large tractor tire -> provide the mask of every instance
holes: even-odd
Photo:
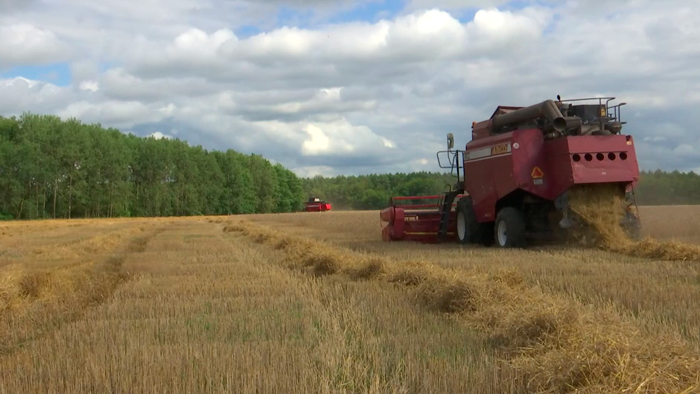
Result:
[[[518,209],[511,207],[505,207],[498,212],[494,225],[494,238],[496,246],[502,248],[517,248],[524,247],[526,243],[526,225],[524,215]]]
[[[456,218],[457,236],[459,244],[471,244],[482,243],[483,235],[482,228],[476,218],[473,208],[471,199],[467,198],[463,198],[459,202],[456,209]]]

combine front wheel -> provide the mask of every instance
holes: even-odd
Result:
[[[470,199],[464,199],[459,201],[456,211],[457,211],[457,224],[456,222],[458,240],[460,244],[470,244],[479,242],[480,238],[480,226],[476,219]]]
[[[494,237],[497,246],[503,248],[515,248],[524,246],[526,238],[525,220],[521,212],[515,208],[509,207],[505,207],[499,211],[494,226]]]

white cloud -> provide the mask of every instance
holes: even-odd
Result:
[[[63,87],[25,77],[0,80],[0,114],[18,114],[25,110],[79,117],[85,121],[126,128],[142,135],[173,135],[212,148],[261,153],[304,174],[438,170],[433,153],[444,148],[446,132],[455,133],[457,147],[470,140],[470,122],[487,118],[497,105],[528,105],[561,94],[565,97],[605,94],[630,104],[622,109],[627,131],[634,134],[642,168],[700,168],[700,156],[689,150],[698,145],[694,112],[700,100],[700,72],[695,65],[700,59],[700,28],[696,23],[700,10],[679,0],[662,3],[642,0],[543,2],[521,9],[501,0],[414,0],[397,17],[371,22],[328,23],[322,19],[352,2],[337,6],[318,0],[299,1],[144,0],[137,11],[122,1],[49,0],[41,4],[0,15],[0,38],[9,37],[15,51],[0,53],[1,65],[42,64],[71,55],[73,86]],[[286,27],[272,27],[281,4],[313,12],[314,16],[285,19]],[[248,37],[236,29],[253,24],[265,31]],[[472,18],[464,18],[463,10],[476,8]]]
[[[69,118],[73,117],[81,120],[86,123],[101,123],[107,125],[113,125],[117,127],[124,127],[131,128],[140,123],[149,121],[156,122],[165,118],[161,111],[151,108],[140,102],[136,101],[127,102],[110,100],[102,102],[98,104],[85,101],[78,101],[69,105],[65,109],[58,111],[57,115],[63,118]]]
[[[518,47],[528,44],[541,38],[543,31],[551,16],[550,11],[546,9],[529,9],[516,13],[508,11],[502,11],[494,8],[480,10],[475,14],[474,20],[467,25],[467,31],[476,48],[486,51],[493,47],[514,50]]]
[[[697,148],[692,145],[684,143],[679,145],[674,149],[674,153],[679,155],[681,156],[685,156],[696,155],[698,152]]]
[[[305,131],[309,134],[309,139],[305,140],[302,146],[302,154],[309,155],[313,155],[321,153],[328,153],[330,145],[330,140],[326,134],[321,129],[314,125],[309,125],[307,126]]]
[[[396,148],[396,144],[392,141],[386,138],[382,137],[381,136],[382,143],[383,141],[383,146],[387,148]]]
[[[0,0],[0,12],[7,12],[26,7],[32,4],[36,0]]]
[[[354,125],[344,119],[330,122],[317,122],[307,124],[304,129],[308,136],[301,146],[301,153],[306,156],[317,156],[321,155],[328,156],[349,156],[359,151],[362,154],[383,152],[386,149],[392,149],[396,147],[393,142],[383,137],[376,135],[369,127]]]
[[[449,10],[455,10],[473,8],[478,8],[480,9],[493,7],[508,3],[508,0],[411,0],[407,5],[406,10],[411,11],[433,8],[437,8]]]
[[[74,98],[68,89],[59,87],[52,84],[20,77],[9,79],[0,79],[0,115],[19,115],[23,112],[28,111],[36,113],[54,113],[62,108]]]
[[[40,84],[40,82],[32,80],[22,77],[17,77],[15,78],[2,80],[2,84],[6,87],[22,86],[28,88],[32,88]]]
[[[157,131],[153,133],[148,136],[159,140],[164,138],[167,139],[172,139],[173,137],[169,135],[164,134],[159,131]]]
[[[307,167],[291,168],[291,170],[300,176],[304,177],[327,176],[332,176],[336,174],[333,168],[328,166],[309,166]]]
[[[56,36],[52,31],[41,29],[29,23],[18,23],[8,25],[0,24],[0,43],[2,43],[2,50],[0,50],[0,69],[24,65],[33,65],[66,60],[69,56],[69,48],[60,40]]]
[[[432,9],[399,17],[391,22],[383,20],[373,24],[355,23],[328,26],[318,30],[284,27],[241,40],[228,30],[218,30],[210,34],[198,29],[190,29],[174,38],[163,50],[161,43],[144,41],[126,55],[133,70],[144,75],[152,75],[156,70],[174,75],[186,74],[229,80],[237,78],[258,79],[305,77],[343,77],[344,68],[369,62],[368,67],[393,63],[397,66],[406,61],[426,63],[479,54],[493,53],[506,48],[516,49],[538,39],[551,14],[545,9],[530,9],[517,13],[493,9],[479,11],[472,22],[463,24],[445,11]],[[353,62],[345,67],[344,62]]]
[[[94,81],[81,81],[79,87],[80,89],[89,91],[96,92],[99,90],[99,83],[98,83]]]
[[[160,108],[159,110],[162,114],[166,116],[174,114],[177,108],[174,104],[170,103],[164,107]]]

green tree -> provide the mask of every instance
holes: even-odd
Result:
[[[13,219],[185,215],[220,214],[247,214],[259,212],[288,212],[300,209],[304,195],[301,181],[295,174],[278,164],[274,166],[260,155],[246,155],[233,151],[208,151],[200,146],[193,147],[181,140],[142,138],[96,124],[84,124],[75,118],[63,121],[58,117],[25,113],[18,118],[0,118],[0,218]]]

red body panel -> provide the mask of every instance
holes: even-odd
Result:
[[[311,203],[307,202],[305,206],[305,211],[308,212],[317,212],[330,211],[331,209],[331,204],[329,203]]]
[[[517,188],[517,182],[515,178],[513,154],[512,149],[512,132],[489,138],[473,141],[467,144],[464,161],[465,181],[466,192],[471,196],[473,205],[477,216],[480,221],[490,221],[495,219],[494,208],[498,199],[508,194]],[[506,147],[506,151],[498,151],[501,147]]]
[[[554,200],[575,184],[621,182],[635,185],[638,180],[639,170],[632,137],[623,135],[597,136],[580,136],[564,137],[545,141],[540,129],[525,129],[477,140],[467,143],[464,161],[465,190],[472,198],[478,222],[489,222],[495,219],[497,202],[518,188],[540,197],[550,200]]]

